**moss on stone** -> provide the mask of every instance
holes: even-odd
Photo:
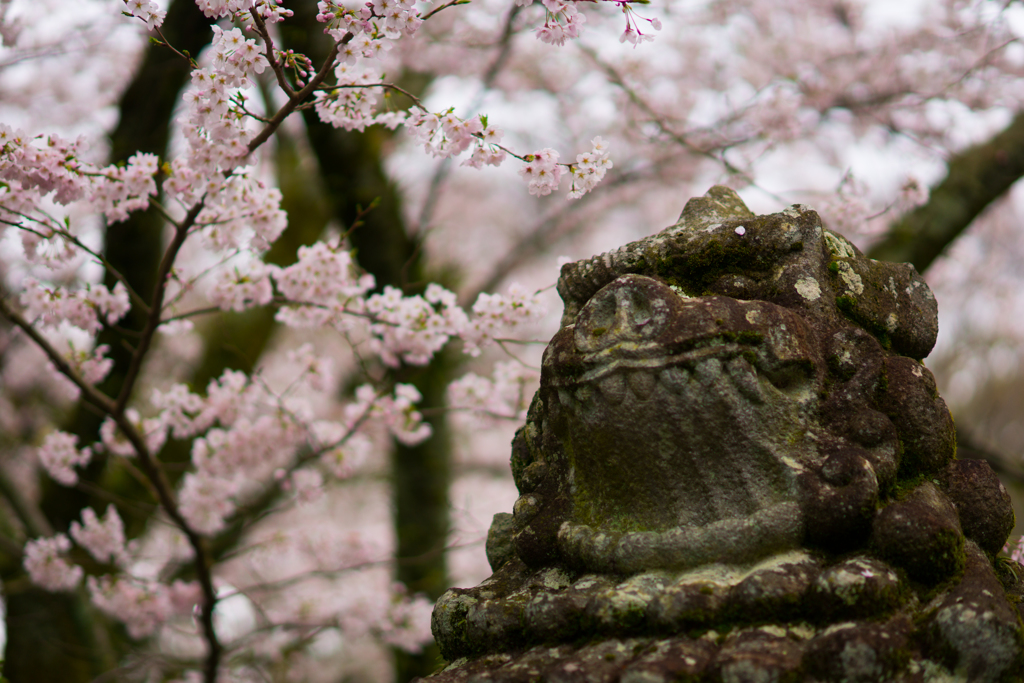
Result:
[[[507,650],[507,658],[481,669],[463,666],[499,681],[556,679],[570,672],[582,680],[724,680],[754,672],[776,681],[875,680],[946,675],[984,661],[990,643],[1001,657],[991,681],[1020,676],[1024,651],[1017,606],[1024,599],[1024,581],[1006,561],[994,568],[975,543],[997,546],[996,511],[966,518],[961,509],[973,504],[944,478],[953,452],[953,426],[929,373],[918,361],[930,351],[938,325],[933,298],[921,277],[905,266],[868,261],[848,240],[823,230],[815,213],[800,206],[772,216],[755,217],[724,187],[688,203],[680,224],[617,251],[564,267],[557,287],[566,304],[563,327],[546,350],[541,388],[513,445],[512,470],[522,495],[513,524],[515,553],[487,583],[446,595],[435,610],[435,630],[447,656]],[[961,609],[965,600],[984,604],[993,624]],[[499,539],[507,519],[497,520],[493,556],[501,556]],[[693,666],[683,663],[682,652],[693,654]]]

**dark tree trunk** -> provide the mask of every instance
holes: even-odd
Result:
[[[969,148],[950,158],[946,177],[932,189],[929,199],[925,204],[897,219],[886,234],[867,253],[873,259],[912,263],[920,273],[924,273],[934,260],[994,201],[1003,195],[1024,173],[1024,114],[1018,114],[1008,127],[987,141]]]

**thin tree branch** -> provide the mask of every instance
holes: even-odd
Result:
[[[53,226],[60,224],[54,218],[41,212],[54,225],[47,225],[45,221],[4,206],[5,210],[18,216],[27,221],[37,223],[47,230],[57,234],[97,260],[113,277],[124,285],[134,305],[148,312],[149,308],[147,303],[135,290],[124,276],[101,254],[90,248],[82,242],[66,228]],[[43,239],[48,239],[51,235],[19,223],[0,218],[0,224],[5,224],[36,235]]]
[[[194,552],[193,564],[203,595],[201,614],[199,619],[208,650],[204,668],[204,678],[207,683],[215,683],[222,650],[222,646],[214,629],[213,614],[218,598],[212,582],[211,563],[203,540],[184,518],[174,498],[170,484],[148,447],[143,436],[127,418],[124,413],[111,415],[125,436],[135,449],[140,468],[152,483],[157,494],[159,502],[173,522],[182,530]]]
[[[188,212],[179,224],[175,224],[174,236],[162,259],[158,270],[155,288],[146,325],[142,332],[137,346],[134,352],[112,415],[116,417],[124,412],[142,367],[142,363],[148,351],[155,333],[160,324],[164,298],[170,273],[178,253],[205,204],[201,198]]]
[[[293,93],[289,99],[259,133],[249,143],[247,147],[249,155],[270,138],[285,119],[308,97],[315,92],[333,68],[341,45],[345,45],[353,39],[354,35],[349,31],[340,41],[334,44],[319,71],[301,90]]]
[[[425,21],[444,9],[457,5],[468,4],[471,0],[448,0],[450,1],[433,9],[425,15],[419,18],[423,21]]]
[[[115,402],[83,379],[56,350],[31,324],[0,297],[0,313],[27,334],[44,352],[63,374],[73,381],[82,392],[83,397],[112,418],[135,450],[140,467],[152,483],[159,501],[169,516],[187,537],[195,555],[193,564],[204,595],[202,613],[200,620],[209,649],[207,659],[205,676],[207,683],[214,683],[221,653],[221,647],[213,627],[213,612],[217,599],[212,582],[212,576],[203,541],[182,516],[173,497],[169,483],[150,452],[143,436],[127,417],[123,406]],[[150,339],[159,321],[159,303],[166,274],[162,268],[158,291],[147,328]],[[133,367],[144,354],[141,344],[133,359]],[[201,208],[200,202],[190,214],[193,221]],[[178,230],[182,234],[188,230]]]
[[[81,376],[49,341],[44,337],[19,313],[9,306],[4,296],[0,295],[0,314],[9,320],[31,338],[34,343],[43,351],[60,372],[70,379],[80,390],[85,400],[107,414],[113,414],[116,404],[112,399],[84,380]]]
[[[274,44],[271,36],[262,17],[259,13],[256,7],[251,7],[249,11],[254,20],[258,32],[263,39],[265,44],[265,55],[277,79],[279,85],[290,99],[294,94],[294,90],[288,82],[282,66],[274,55]]]

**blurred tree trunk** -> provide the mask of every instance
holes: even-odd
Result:
[[[359,218],[362,224],[348,236],[360,265],[375,276],[378,288],[389,285],[401,288],[408,294],[420,291],[429,278],[419,236],[410,234],[403,218],[399,194],[382,169],[383,147],[391,133],[375,126],[359,134],[337,129],[321,122],[313,110],[303,111],[311,148],[316,155],[335,218],[346,230]],[[458,363],[450,352],[442,352],[425,368],[403,367],[393,374],[395,381],[413,383],[423,396],[422,405],[435,410],[425,419],[432,426],[433,437],[413,448],[396,442],[392,458],[392,493],[398,561],[396,577],[413,593],[423,593],[435,601],[448,587],[445,548],[450,527],[448,493],[451,480],[451,444],[444,410],[446,385],[452,380]],[[289,6],[296,13],[292,20],[281,24],[284,46],[312,57],[315,66],[323,62],[328,46],[324,38],[322,25],[315,21],[316,2],[307,0]],[[433,672],[441,660],[435,644],[416,655],[395,651],[395,676],[398,683]],[[372,211],[360,218],[360,211],[375,201],[379,202]],[[425,89],[425,79],[410,87],[415,92]]]
[[[1003,195],[1024,173],[1024,114],[1018,114],[1009,126],[989,140],[958,153],[949,160],[947,176],[932,189],[927,203],[896,219],[886,234],[868,250],[868,257],[880,260],[912,263],[920,273],[924,273],[934,260],[994,201]]]
[[[74,594],[51,594],[30,586],[18,561],[6,557],[0,570],[5,593],[7,637],[3,673],[13,683],[85,683],[115,666],[127,644],[121,628],[111,629],[109,622],[96,613],[82,591]],[[111,136],[111,162],[123,161],[137,151],[166,156],[171,115],[190,70],[188,62],[160,45],[149,45],[134,78],[119,101],[120,121]],[[127,221],[107,226],[104,255],[145,299],[151,298],[162,247],[163,219],[153,210],[135,214]],[[195,54],[210,40],[209,23],[191,0],[173,0],[162,31],[177,48]],[[54,530],[65,531],[86,505],[105,506],[106,501],[96,500],[82,490],[62,487],[42,476],[40,508]],[[98,342],[110,346],[114,367],[101,389],[116,396],[124,378],[131,355],[132,334],[105,329]],[[97,440],[100,417],[81,404],[66,428],[86,443]],[[104,458],[98,456],[82,475],[83,481],[96,481],[105,477]],[[132,332],[143,328],[144,314],[134,309],[119,326]],[[126,523],[137,531],[144,520],[122,508]],[[116,281],[108,274],[106,284],[111,287]]]

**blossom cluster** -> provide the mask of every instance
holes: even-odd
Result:
[[[53,263],[66,262],[69,256],[67,245],[60,243],[62,226],[56,226],[50,221],[40,220],[29,215],[41,197],[52,193],[54,202],[66,205],[87,197],[89,203],[97,212],[105,214],[109,222],[125,220],[130,212],[148,209],[151,197],[157,193],[153,177],[158,170],[156,155],[139,153],[130,157],[125,166],[110,165],[102,168],[81,159],[88,146],[83,137],[70,142],[56,135],[28,139],[22,132],[0,123],[0,183],[8,185],[0,194],[0,210],[35,223],[35,227],[22,230],[22,240],[26,256]]]
[[[507,157],[507,152],[499,145],[504,135],[502,130],[489,125],[487,116],[480,115],[464,120],[455,115],[453,108],[437,113],[417,109],[410,113],[405,123],[406,127],[414,138],[424,145],[425,151],[437,157],[445,158],[458,155],[473,147],[471,157],[463,163],[478,169],[485,165],[499,166]]]
[[[429,285],[423,295],[405,295],[395,287],[385,287],[383,292],[366,296],[375,286],[373,277],[359,272],[349,251],[322,243],[298,249],[298,262],[282,270],[260,265],[218,282],[218,300],[223,308],[236,308],[255,301],[255,290],[264,298],[272,279],[288,304],[279,309],[276,319],[292,327],[329,326],[346,332],[363,327],[370,336],[369,348],[387,365],[396,366],[401,362],[417,365],[425,364],[452,338],[462,338],[466,353],[477,355],[502,333],[544,315],[539,297],[516,284],[511,286],[507,295],[480,294],[469,315],[457,304],[455,294],[436,284]],[[231,281],[238,282],[239,293],[231,294]]]
[[[431,284],[423,296],[404,296],[400,290],[389,286],[380,294],[374,294],[366,300],[366,309],[374,321],[369,329],[374,336],[371,348],[388,365],[397,367],[403,359],[410,364],[421,365],[428,363],[435,353],[443,347],[452,336],[456,336],[468,323],[466,314],[456,303],[454,294],[435,284]]]
[[[24,566],[34,584],[51,591],[73,590],[78,584],[85,573],[81,567],[68,562],[65,555],[71,548],[71,541],[65,534],[58,534],[54,537],[33,539],[27,542],[24,551]]]
[[[348,250],[322,242],[318,242],[311,246],[299,248],[296,263],[280,270],[264,270],[264,277],[273,276],[279,290],[286,299],[295,304],[280,308],[276,315],[277,320],[292,327],[318,327],[330,324],[342,327],[347,319],[344,315],[347,310],[359,311],[360,301],[376,285],[372,275],[361,273]]]
[[[641,30],[640,21],[645,21],[656,31],[660,31],[662,27],[660,20],[656,18],[647,18],[639,17],[633,8],[629,3],[624,2],[619,4],[626,18],[626,27],[620,37],[620,42],[624,43],[628,42],[636,47],[645,42],[653,41],[654,37],[648,33],[645,33]]]
[[[222,309],[240,312],[248,308],[269,303],[273,296],[273,286],[269,275],[275,268],[260,261],[254,260],[244,265],[220,270],[209,294],[211,303]]]
[[[430,425],[422,422],[422,416],[414,407],[423,398],[414,386],[406,384],[396,384],[393,396],[382,395],[370,385],[361,385],[355,392],[355,401],[345,409],[349,432],[353,431],[360,422],[368,418],[380,420],[399,441],[407,445],[416,445],[430,436],[431,432]]]
[[[217,534],[235,511],[241,495],[256,481],[273,481],[272,473],[291,466],[302,443],[315,450],[328,472],[346,477],[356,451],[372,449],[365,435],[355,432],[369,421],[381,422],[398,440],[414,445],[431,434],[414,405],[422,399],[414,387],[398,384],[391,396],[366,385],[358,389],[340,424],[311,419],[308,409],[270,394],[267,388],[240,372],[228,371],[208,386],[205,398],[178,384],[165,391],[155,390],[151,404],[160,411],[150,420],[132,419],[151,440],[150,447],[158,449],[168,431],[176,438],[194,437],[191,461],[195,469],[184,476],[178,496],[181,511],[195,532]],[[116,566],[113,574],[89,577],[87,584],[92,600],[102,610],[125,623],[132,637],[145,637],[175,614],[187,613],[200,597],[195,584],[164,584],[132,575],[127,568],[132,565],[135,549],[125,542],[124,525],[112,505],[101,519],[92,509],[83,510],[81,522],[71,523],[70,536],[99,562]],[[83,575],[82,568],[67,560],[71,540],[62,534],[32,541],[26,546],[25,567],[34,582],[50,590],[69,590],[77,586]],[[72,467],[88,464],[92,449],[76,449],[76,436],[54,431],[40,449],[40,459],[53,477],[68,486],[77,481]],[[323,477],[317,469],[304,468],[296,470],[288,482],[302,500],[313,500],[323,487]],[[293,356],[309,374],[324,382],[329,364],[305,347]],[[129,456],[128,444],[117,440],[110,422],[104,424],[102,449]],[[395,638],[411,638],[403,626],[395,631]],[[410,603],[404,609],[419,609]],[[414,644],[403,640],[405,648]]]
[[[89,576],[86,582],[92,602],[102,611],[124,623],[130,637],[138,639],[151,635],[175,615],[188,616],[201,599],[202,595],[197,583],[177,580],[169,584],[122,575],[118,576],[105,575],[100,577]]]
[[[491,379],[469,372],[450,384],[448,388],[449,405],[454,409],[467,410],[485,417],[520,421],[524,419],[532,388],[539,378],[537,372],[517,362],[503,361],[495,364]]]
[[[386,364],[397,365],[399,360],[412,364],[424,364],[452,337],[461,338],[466,353],[475,357],[483,349],[496,342],[501,334],[543,315],[544,309],[537,294],[529,291],[513,282],[506,295],[481,293],[473,305],[470,315],[456,305],[455,294],[433,283],[422,296],[401,296],[398,291],[388,287],[382,295],[374,295],[367,300],[367,311],[372,314],[375,322],[369,327],[374,336],[372,347]]]
[[[348,8],[332,0],[320,0],[318,4],[317,20],[327,24],[327,32],[340,42],[346,33],[350,33],[354,36],[366,35],[369,40],[374,40],[384,36],[396,40],[400,35],[413,35],[422,23],[416,10],[414,0],[371,0],[357,10]]]
[[[82,523],[72,522],[70,528],[71,535],[77,544],[86,549],[99,563],[122,564],[127,561],[128,556],[123,523],[115,508],[110,505],[101,521],[92,508],[83,509]]]
[[[530,194],[540,196],[545,196],[558,189],[563,171],[562,166],[558,163],[559,153],[552,149],[547,148],[526,156],[527,163],[519,171],[520,176],[527,182]]]
[[[48,434],[36,451],[41,465],[54,480],[66,486],[73,486],[79,481],[75,468],[86,466],[91,462],[94,450],[105,451],[128,457],[135,455],[135,448],[116,432],[116,426],[108,416],[100,427],[101,441],[93,447],[77,448],[78,437],[62,431],[54,431]],[[129,409],[126,414],[130,422],[136,425],[145,436],[147,447],[152,451],[158,451],[165,441],[165,432],[161,420],[151,419],[141,420],[134,409]]]
[[[23,132],[0,123],[0,180],[14,184],[16,189],[35,190],[42,195],[53,193],[57,203],[66,205],[83,197],[86,193],[88,182],[81,172],[84,165],[78,160],[88,145],[82,137],[72,141],[66,140],[56,134],[35,139],[27,138]]]
[[[459,335],[463,340],[466,353],[472,356],[478,356],[481,350],[498,341],[500,334],[532,320],[539,319],[546,311],[537,293],[531,292],[518,283],[512,282],[509,287],[506,295],[481,293],[472,306],[473,315],[469,320],[468,328],[462,330]]]
[[[124,0],[126,5],[125,12],[142,20],[145,24],[148,30],[153,30],[161,26],[166,16],[166,11],[159,9],[159,5],[152,0]]]
[[[581,30],[582,24],[586,22],[586,17],[578,9],[578,2],[571,0],[567,2],[560,0],[541,0],[546,9],[544,27],[536,29],[537,38],[546,43],[562,46],[567,39],[573,39],[579,37]],[[516,4],[520,6],[529,6],[534,0],[516,0]]]
[[[613,164],[610,159],[607,150],[607,143],[599,136],[593,139],[591,151],[577,155],[576,164],[570,168],[572,186],[568,198],[573,199],[581,197],[595,187],[604,177],[608,169],[612,168]]]
[[[414,6],[415,0],[372,0],[358,10],[347,8],[332,1],[318,3],[318,21],[327,24],[326,32],[338,42],[339,58],[334,70],[336,87],[316,94],[315,108],[321,120],[333,126],[350,130],[363,131],[367,125],[383,124],[393,129],[405,120],[405,114],[397,112],[373,113],[378,99],[376,89],[380,87],[383,79],[378,67],[365,65],[361,60],[380,60],[386,52],[392,49],[394,40],[413,34],[422,23]]]
[[[104,213],[109,221],[118,222],[125,220],[130,213],[148,208],[150,196],[155,196],[157,192],[154,177],[158,170],[158,160],[156,155],[139,153],[130,157],[126,166],[107,168],[102,175],[108,182],[97,183],[92,193],[93,201],[97,208]]]
[[[157,417],[149,418],[142,418],[136,409],[130,408],[125,411],[125,417],[127,421],[141,436],[147,450],[151,453],[158,453],[166,441],[166,430],[163,420]],[[108,416],[103,422],[100,427],[101,444],[103,449],[112,454],[128,457],[136,456],[136,448],[120,431],[113,419]]]
[[[155,390],[151,404],[161,411],[155,419],[176,438],[195,437],[191,454],[194,470],[185,476],[180,493],[181,508],[191,524],[199,533],[213,534],[223,529],[227,519],[234,511],[249,482],[267,480],[279,469],[291,467],[298,448],[306,444],[316,453],[323,453],[328,470],[342,477],[343,443],[352,441],[345,450],[362,449],[364,454],[370,447],[364,436],[355,433],[368,421],[379,422],[402,442],[413,444],[429,437],[430,429],[414,406],[422,399],[414,387],[400,384],[395,387],[393,396],[380,393],[367,384],[356,391],[355,399],[345,410],[345,418],[340,424],[313,419],[308,405],[294,400],[290,402],[272,394],[264,385],[252,381],[243,373],[229,370],[208,386],[205,397],[190,392],[185,385],[178,384],[165,391]],[[300,377],[325,389],[330,360],[317,357],[310,347],[303,347],[295,355],[303,367]],[[309,480],[312,475],[298,475]]]
[[[259,15],[266,24],[276,24],[294,15],[293,11],[281,6],[282,0],[257,0],[253,4],[253,8]],[[238,14],[248,30],[253,30],[253,20],[250,13],[239,11]]]
[[[558,189],[564,173],[567,169],[573,181],[567,199],[578,199],[593,189],[605,177],[606,171],[614,166],[609,157],[607,142],[599,136],[592,139],[592,149],[588,152],[577,155],[576,164],[560,164],[558,151],[547,148],[526,156],[526,164],[518,172],[527,184],[531,195],[545,196]]]
[[[336,87],[328,91],[318,93],[315,103],[316,112],[322,121],[335,127],[350,130],[363,131],[367,125],[378,123],[386,123],[393,127],[401,122],[401,116],[389,116],[386,120],[380,116],[375,116],[374,111],[378,97],[372,85],[381,83],[382,79],[380,72],[364,65],[353,66],[356,55],[351,54],[348,61],[341,61],[335,68]],[[355,51],[356,47],[351,42],[345,47],[350,51]]]
[[[58,431],[46,435],[44,442],[38,449],[38,455],[40,462],[54,480],[66,486],[74,486],[78,480],[78,476],[74,468],[87,466],[93,457],[91,448],[77,449],[77,436]]]
[[[72,340],[66,340],[66,350],[62,356],[86,383],[95,385],[104,380],[113,367],[113,360],[105,356],[110,350],[109,345],[98,345],[91,349],[77,348]],[[78,387],[71,382],[72,386],[69,396],[78,397]],[[56,373],[56,369],[51,365],[52,371]]]
[[[579,10],[577,0],[540,0],[545,8],[545,22],[543,27],[536,29],[537,38],[546,43],[562,46],[566,40],[579,37],[582,25],[587,19]],[[662,27],[660,19],[639,17],[629,2],[618,2],[626,18],[626,27],[620,38],[620,42],[628,42],[636,46],[643,42],[653,41],[653,36],[641,30],[640,21],[646,22],[656,31],[660,31]],[[535,0],[516,0],[517,5],[522,7],[531,6]]]
[[[218,18],[244,12],[253,5],[253,0],[195,0],[198,7],[204,12],[205,16],[212,18]]]
[[[348,251],[318,244],[300,249],[298,263],[281,269],[254,260],[246,269],[237,268],[213,287],[212,299],[225,309],[239,310],[269,301],[273,280],[290,303],[278,312],[284,323],[299,327],[332,325],[346,332],[358,327],[368,333],[370,348],[388,365],[424,365],[451,338],[462,338],[465,352],[476,355],[507,331],[539,317],[544,311],[537,295],[513,283],[507,295],[480,294],[469,313],[459,306],[453,292],[431,284],[423,295],[406,296],[393,287],[367,297],[374,284],[371,276],[359,273]],[[151,403],[159,412],[155,417],[142,419],[133,408],[124,417],[139,432],[149,452],[158,454],[169,433],[176,438],[196,437],[193,448],[194,471],[184,476],[179,499],[185,515],[198,531],[215,533],[234,510],[243,485],[239,472],[252,479],[287,465],[299,445],[317,436],[302,413],[284,408],[262,385],[251,382],[244,374],[229,371],[208,386],[205,398],[177,384],[168,391],[156,390]],[[357,392],[344,438],[368,417],[378,420],[402,442],[416,443],[430,434],[415,406],[421,395],[411,386],[397,385],[392,396],[380,396],[368,385]],[[89,463],[91,449],[77,450],[75,436],[53,431],[39,449],[39,460],[54,479],[69,486],[78,482],[74,467]],[[129,458],[136,450],[109,417],[100,427],[100,450]],[[86,381],[97,382],[111,369],[110,359],[104,357],[105,346],[98,346],[91,354],[81,353],[76,363]],[[307,348],[296,354],[310,383],[327,389],[328,364]],[[100,286],[95,287],[96,298],[86,312],[98,310],[109,317],[128,308],[121,290],[117,299]],[[71,319],[94,332],[93,318],[77,313]],[[43,319],[41,303],[27,308]],[[334,450],[337,444],[329,443],[325,450]]]
[[[117,283],[112,291],[102,284],[88,284],[82,289],[71,291],[62,286],[46,287],[34,278],[27,278],[24,283],[25,291],[20,298],[27,316],[42,327],[54,327],[65,321],[87,332],[94,334],[102,328],[102,321],[112,324],[120,320],[129,311],[130,303],[126,288],[121,282]]]
[[[115,565],[114,573],[88,577],[86,583],[93,603],[102,610],[125,624],[131,637],[140,638],[150,635],[175,614],[189,614],[202,597],[197,583],[179,581],[169,584],[134,576],[127,570],[136,552],[135,545],[126,543],[123,522],[113,506],[109,506],[101,520],[90,507],[83,510],[81,523],[73,521],[70,528],[71,537],[100,563]],[[70,562],[67,557],[72,548],[71,541],[66,534],[57,534],[53,537],[33,539],[26,543],[24,565],[33,583],[51,591],[68,591],[77,588],[84,575],[83,568]]]
[[[282,195],[277,188],[269,188],[261,181],[246,174],[234,174],[222,180],[218,179],[207,183],[207,199],[195,223],[202,228],[202,233],[208,244],[216,250],[233,251],[244,247],[257,252],[264,251],[277,239],[287,226],[286,214],[280,207]]]
[[[173,194],[180,193],[183,203],[190,204],[195,201],[195,179],[201,179],[207,183],[216,183],[221,172],[233,169],[249,154],[247,143],[250,136],[245,127],[245,110],[234,100],[239,90],[252,86],[252,75],[262,73],[269,64],[253,39],[245,39],[240,29],[235,28],[225,31],[214,24],[208,66],[193,70],[191,77],[191,86],[183,97],[188,107],[179,120],[189,147],[189,154],[176,166],[172,166],[170,177],[165,183],[165,190]],[[219,188],[215,186],[203,188],[209,195]]]

